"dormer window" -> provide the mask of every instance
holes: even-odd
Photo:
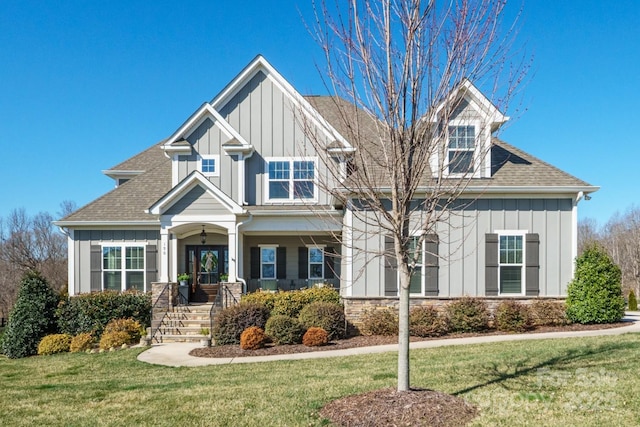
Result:
[[[476,134],[474,125],[464,125],[462,126],[449,126],[448,157],[448,166],[450,174],[466,174],[474,172],[474,162],[475,142]]]
[[[202,155],[199,160],[199,170],[206,176],[219,176],[220,172],[219,171],[219,155]]]

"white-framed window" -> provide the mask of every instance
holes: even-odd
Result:
[[[277,266],[276,262],[277,256],[276,246],[260,246],[260,274],[261,279],[276,279],[276,270]]]
[[[220,156],[218,155],[200,155],[198,163],[199,163],[198,167],[201,172],[206,176],[219,176],[220,174],[219,168]]]
[[[449,174],[454,174],[458,175],[474,173],[474,158],[476,146],[476,125],[449,125],[448,130],[448,138],[447,161]]]
[[[320,247],[313,246],[308,248],[308,265],[309,279],[324,279],[324,249]]]
[[[424,240],[419,247],[420,236],[412,236],[409,241],[409,259],[411,263],[415,263],[413,273],[410,279],[410,294],[423,294],[423,272],[424,246]]]
[[[146,291],[145,268],[145,245],[133,244],[135,245],[106,245],[102,246],[102,250],[103,290],[115,290],[119,291],[130,290]]]
[[[525,238],[526,232],[516,231],[504,231],[498,233],[499,237],[498,248],[499,252],[498,257],[498,273],[499,295],[523,295],[525,287],[525,275],[524,271],[525,263]]]
[[[317,188],[316,181],[317,160],[314,158],[267,158],[266,188],[268,201],[284,201],[307,200],[313,200],[317,199]]]

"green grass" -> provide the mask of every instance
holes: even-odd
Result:
[[[329,401],[343,396],[395,385],[396,353],[312,360],[187,368],[173,368],[149,365],[136,360],[139,349],[100,354],[69,354],[13,360],[0,357],[0,425],[25,426],[29,425],[66,426],[82,425],[115,426],[127,425],[278,426],[313,426],[327,424],[317,416],[318,410]],[[412,386],[434,389],[459,396],[479,406],[482,414],[472,425],[485,426],[631,426],[640,425],[640,379],[640,334],[627,334],[622,336],[504,343],[419,350],[411,351]]]

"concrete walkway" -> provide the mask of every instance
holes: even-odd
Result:
[[[191,350],[200,346],[196,343],[165,343],[161,344],[155,344],[148,350],[138,355],[138,360],[152,364],[179,367],[187,367],[241,363],[251,363],[284,360],[298,360],[347,356],[380,353],[397,351],[397,344],[384,345],[367,347],[358,347],[347,349],[276,355],[227,358],[213,358],[195,357],[188,355]],[[463,338],[450,338],[413,342],[409,345],[411,349],[435,348],[444,346],[474,344],[510,341],[586,337],[616,335],[633,332],[640,332],[640,312],[627,312],[623,320],[629,322],[629,326],[597,330],[517,334],[479,336]]]

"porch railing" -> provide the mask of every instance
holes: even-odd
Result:
[[[158,295],[153,304],[151,310],[151,325],[150,336],[152,340],[154,339],[156,334],[160,328],[165,319],[168,315],[170,303],[170,297],[171,283],[166,283],[162,290]],[[160,309],[163,313],[163,316],[158,320],[154,320],[154,313],[160,312]]]
[[[297,290],[317,286],[321,284],[327,284],[337,289],[339,288],[339,279],[335,278],[333,279],[250,279],[247,284],[247,292],[254,292],[258,290],[273,287],[274,281],[277,289],[283,291]]]

